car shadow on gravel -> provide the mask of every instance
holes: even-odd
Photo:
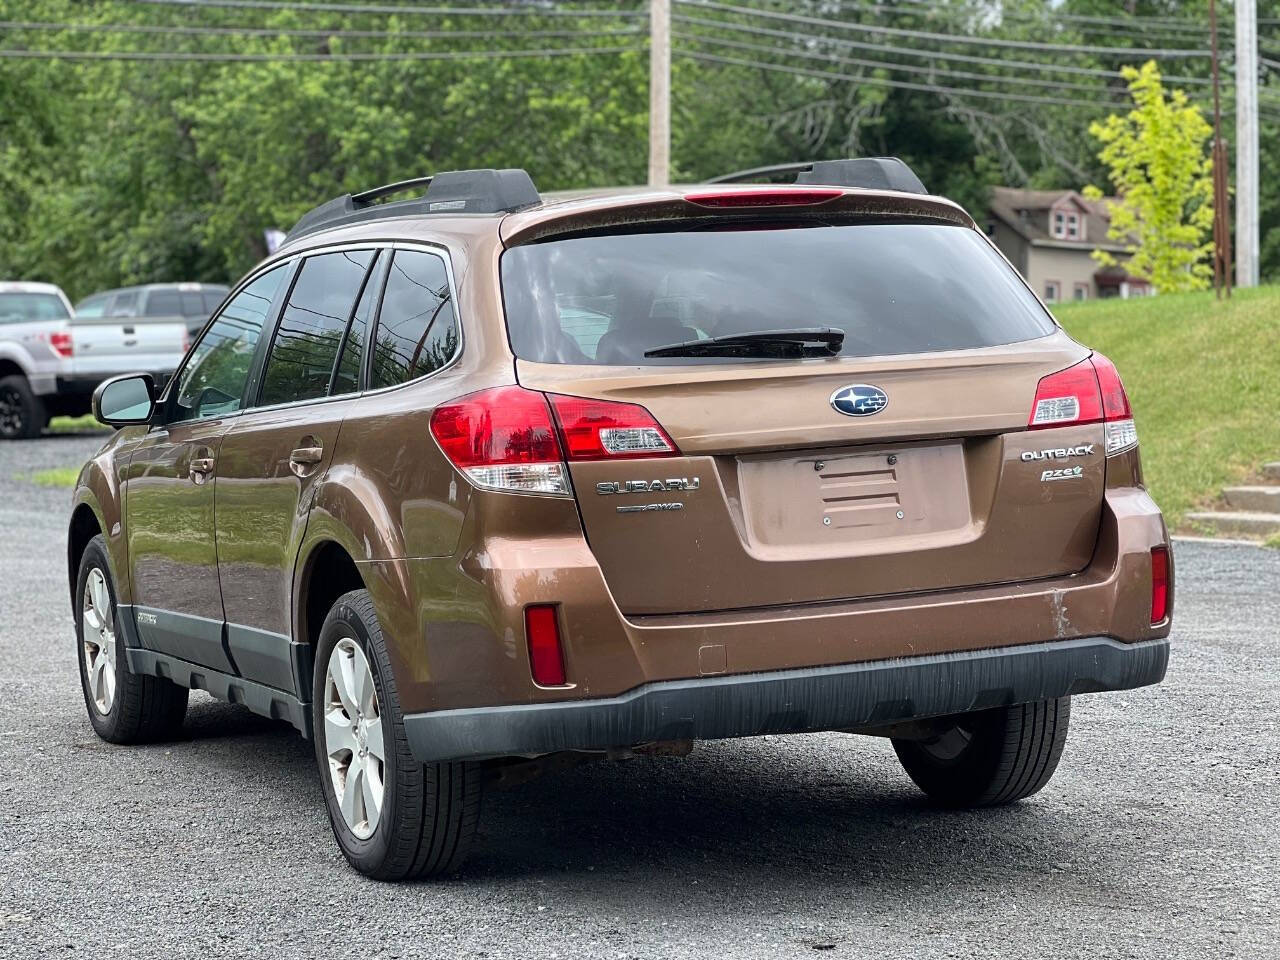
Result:
[[[880,742],[834,735],[702,744],[690,757],[591,762],[485,795],[479,835],[455,883],[470,887],[522,878],[557,883],[588,902],[598,889],[610,904],[620,895],[670,897],[673,884],[704,895],[728,882],[743,890],[803,890],[819,879],[828,883],[932,890],[940,878],[961,876],[1003,884],[1013,879],[1061,877],[1067,863],[1077,882],[1106,884],[1115,865],[1081,852],[1081,834],[1089,834],[1078,813],[1052,801],[1052,783],[1043,795],[1007,808],[961,812],[934,808],[912,785]],[[179,752],[186,741],[202,755],[189,759],[212,775],[270,773],[258,780],[290,793],[284,803],[319,803],[312,746],[286,724],[198,694],[189,711],[182,738],[167,747]]]

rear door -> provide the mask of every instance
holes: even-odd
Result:
[[[214,518],[217,462],[224,437],[243,407],[249,376],[274,296],[288,268],[282,265],[254,279],[231,301],[197,343],[162,402],[157,423],[138,444],[130,460],[125,483],[125,525],[138,635],[144,647],[227,673],[234,672],[223,645],[224,610],[218,572]]]
[[[569,468],[588,541],[624,613],[656,614],[728,610],[890,595],[1057,576],[1079,571],[1091,558],[1098,534],[1104,477],[1101,426],[1026,430],[1039,379],[1089,355],[1058,329],[1018,277],[974,229],[925,221],[810,225],[776,223],[582,237],[517,246],[503,254],[502,274],[508,324],[522,385],[555,393],[640,404],[648,409],[680,448],[678,458],[574,461]],[[645,357],[646,351],[665,345],[747,333],[816,327],[840,328],[846,336],[838,356],[807,359],[730,356]],[[610,318],[605,333],[582,322],[584,310]],[[1042,480],[1046,466],[1069,471],[1061,481]]]
[[[217,468],[216,520],[218,565],[227,620],[227,642],[232,659],[243,677],[301,696],[307,692],[296,690],[290,653],[293,573],[315,488],[330,463],[341,425],[359,389],[370,315],[377,294],[376,249],[366,248],[319,253],[304,259],[289,292],[255,386],[256,405],[241,416],[223,440]]]

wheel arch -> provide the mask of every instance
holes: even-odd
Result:
[[[366,588],[366,583],[350,551],[336,540],[324,539],[311,544],[304,557],[300,559],[294,594],[294,640],[315,646],[326,615],[338,598],[349,591]]]
[[[85,550],[92,539],[103,532],[101,520],[97,512],[88,500],[80,500],[73,509],[68,528],[67,553],[69,589],[73,612],[77,604],[76,589],[80,565]]]

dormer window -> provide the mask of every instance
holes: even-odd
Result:
[[[1078,240],[1083,239],[1082,225],[1079,213],[1074,211],[1054,210],[1052,214],[1052,235],[1057,239]]]

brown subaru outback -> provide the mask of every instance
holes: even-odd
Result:
[[[404,878],[455,869],[476,829],[482,783],[586,756],[686,752],[693,741],[813,730],[890,736],[907,774],[936,802],[960,807],[1012,803],[1041,789],[1055,770],[1067,733],[1071,695],[1158,683],[1166,669],[1172,597],[1171,555],[1161,514],[1144,487],[1132,414],[1114,365],[1068,337],[961,207],[930,194],[900,161],[866,159],[796,165],[792,184],[733,183],[541,197],[523,170],[457,171],[334,199],[302,218],[283,247],[233,288],[161,393],[142,374],[107,381],[94,398],[99,419],[121,428],[81,472],[67,548],[79,666],[90,721],[103,739],[128,744],[176,735],[192,688],[288,721],[313,742],[334,834],[350,863],[375,878]]]

